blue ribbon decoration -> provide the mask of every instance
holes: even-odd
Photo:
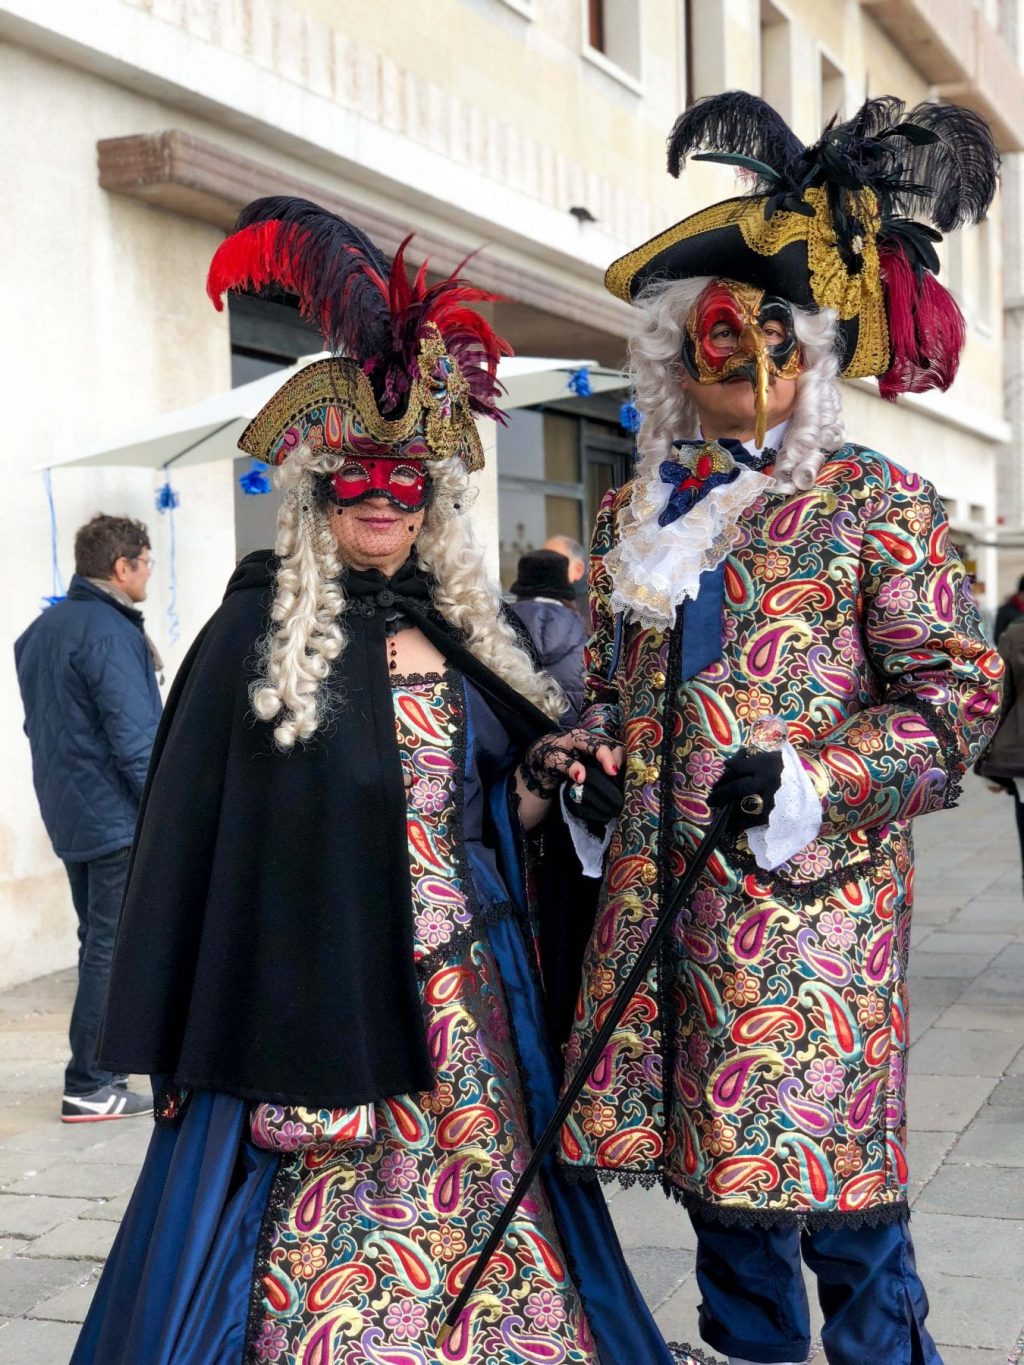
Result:
[[[643,421],[643,415],[631,400],[627,400],[620,405],[619,414],[619,424],[623,429],[632,434],[638,433]]]
[[[239,485],[246,496],[259,496],[271,493],[271,483],[267,473],[268,466],[257,459],[253,458],[250,468],[238,478]]]
[[[678,617],[681,627],[681,676],[687,681],[722,658],[725,564],[701,573],[696,597],[681,604]],[[715,486],[729,482],[738,477],[741,465],[757,469],[775,461],[776,451],[768,447],[753,456],[742,443],[732,438],[722,437],[716,442],[736,460],[736,468],[728,475],[712,475],[698,487],[685,490],[676,488],[658,522],[664,526],[684,513]],[[673,462],[663,462],[658,473],[664,482],[672,484],[679,480],[681,465]],[[710,443],[700,439],[673,441],[674,449],[691,450]]]
[[[585,366],[571,372],[566,385],[576,397],[589,397],[592,393],[589,371]]]
[[[59,563],[57,523],[52,485],[52,471],[47,467],[43,472],[44,487],[48,505],[50,532],[51,558],[51,594],[42,598],[44,608],[55,604],[66,597],[66,590]]]
[[[680,606],[681,636],[681,677],[687,682],[722,657],[725,561],[720,565],[701,574],[696,598],[685,602]]]
[[[168,597],[167,614],[169,625],[169,644],[176,644],[180,637],[180,620],[177,613],[176,536],[175,518],[174,513],[180,502],[179,494],[172,488],[165,469],[165,480],[156,493],[156,507],[160,515],[167,513],[170,539]]]
[[[726,472],[712,472],[702,479],[689,471],[688,467],[675,461],[665,461],[659,465],[659,480],[673,487],[667,505],[659,515],[658,525],[667,526],[688,512],[716,488],[733,482],[739,477],[740,471],[739,465]]]

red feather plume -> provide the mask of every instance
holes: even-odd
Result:
[[[902,246],[891,244],[880,248],[880,262],[890,337],[891,362],[888,371],[879,378],[879,391],[884,398],[894,400],[900,393],[924,391],[933,388],[947,390],[955,378],[966,335],[964,316],[954,298],[928,269],[916,272]]]
[[[256,201],[242,212],[237,230],[220,245],[211,262],[206,289],[218,310],[223,307],[222,296],[228,290],[258,291],[271,285],[298,297],[301,313],[322,332],[328,347],[357,361],[372,381],[382,413],[394,417],[404,410],[413,381],[417,378],[420,347],[432,327],[438,328],[447,351],[469,386],[471,408],[478,414],[499,418],[496,402],[501,390],[495,375],[499,359],[512,349],[471,305],[496,301],[499,297],[458,278],[469,257],[448,278],[429,286],[425,261],[411,280],[405,263],[406,237],[391,262],[353,225],[308,201],[275,197]]]

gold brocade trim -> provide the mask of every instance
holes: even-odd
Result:
[[[764,198],[739,197],[723,201],[693,214],[611,263],[606,272],[604,282],[609,292],[628,303],[632,302],[631,287],[633,277],[660,253],[677,244],[701,233],[735,224],[755,205],[763,217]]]
[[[469,404],[469,388],[456,363],[447,355],[441,335],[434,327],[421,344],[418,360],[419,376],[411,385],[406,412],[394,420],[380,414],[370,381],[354,360],[331,358],[312,363],[286,382],[248,424],[237,444],[242,451],[262,462],[280,464],[305,437],[308,418],[334,406],[352,413],[369,439],[384,446],[398,446],[422,434],[434,460],[459,456],[469,473],[484,467],[483,448]],[[299,439],[282,450],[280,445],[291,427],[297,429]]]
[[[770,258],[796,241],[806,241],[811,293],[818,306],[832,308],[843,322],[858,319],[857,346],[842,371],[846,378],[883,374],[889,365],[889,335],[886,321],[877,242],[880,222],[876,196],[870,191],[848,192],[848,210],[864,227],[860,238],[862,269],[856,274],[849,273],[837,246],[826,188],[816,186],[805,191],[802,199],[814,209],[814,216],[780,212],[765,220],[762,209],[735,220],[748,249]]]
[[[731,198],[700,210],[613,262],[606,271],[605,286],[617,297],[631,303],[631,285],[636,274],[666,250],[703,233],[735,226],[750,250],[769,259],[794,242],[806,242],[811,294],[818,306],[833,308],[842,321],[859,320],[855,350],[842,371],[847,378],[883,374],[890,364],[889,335],[885,312],[877,243],[880,220],[876,198],[871,191],[851,192],[851,213],[864,225],[861,240],[863,266],[858,274],[850,274],[837,246],[825,187],[815,187],[805,191],[802,197],[814,210],[813,216],[781,210],[765,220],[764,211],[767,195]]]

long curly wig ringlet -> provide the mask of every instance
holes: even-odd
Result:
[[[344,456],[300,447],[276,471],[275,482],[285,496],[278,517],[275,551],[280,561],[270,614],[272,626],[258,648],[258,675],[250,687],[251,708],[258,719],[274,723],[275,746],[286,751],[309,741],[328,720],[333,707],[344,705],[344,695],[330,685],[330,674],[346,648],[344,570],[326,514],[314,493],[314,478],[339,468]],[[434,496],[415,545],[419,563],[433,578],[433,605],[465,638],[469,651],[554,720],[565,710],[565,700],[557,684],[537,669],[502,613],[499,592],[488,580],[483,552],[455,505],[465,506],[469,495],[467,474],[458,459],[431,463]]]

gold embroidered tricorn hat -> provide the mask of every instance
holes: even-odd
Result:
[[[752,177],[752,192],[701,209],[612,263],[606,274],[606,287],[630,303],[650,284],[708,275],[747,283],[807,308],[831,308],[837,313],[840,371],[848,378],[877,374],[884,397],[952,384],[964,341],[964,321],[955,300],[937,281],[940,233],[983,219],[995,193],[999,160],[987,123],[970,109],[926,102],[906,112],[904,102],[890,95],[871,99],[847,122],[832,121],[817,143],[805,147],[773,108],[758,97],[737,90],[699,100],[678,119],[668,139],[668,170],[678,177],[687,156],[735,165]],[[913,218],[922,213],[934,227]]]
[[[428,286],[425,262],[411,281],[404,260],[408,237],[391,260],[351,223],[306,200],[275,197],[256,200],[243,210],[234,230],[213,255],[206,290],[219,310],[226,290],[295,295],[302,315],[319,328],[333,357],[311,364],[289,379],[247,426],[238,444],[242,450],[260,460],[278,466],[299,446],[389,458],[436,460],[459,458],[470,473],[485,463],[476,417],[500,418],[496,372],[499,357],[512,349],[470,305],[494,300],[496,296],[463,282],[456,274]]]

